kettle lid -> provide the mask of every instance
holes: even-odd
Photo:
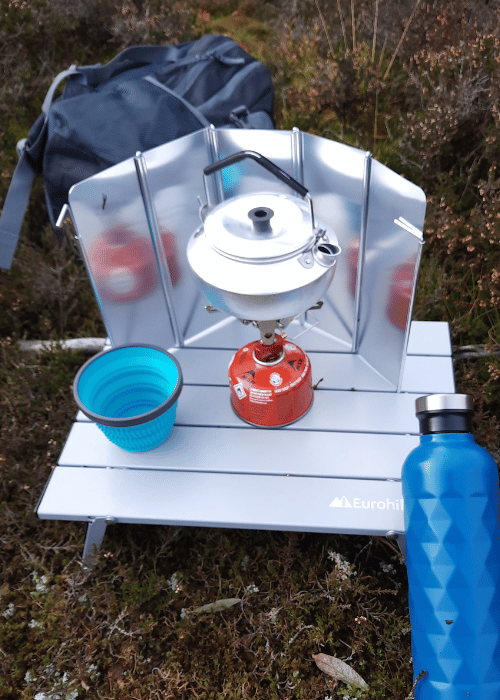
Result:
[[[204,230],[206,238],[213,249],[225,256],[239,261],[256,262],[269,262],[290,258],[311,246],[315,239],[309,208],[295,197],[265,193],[256,193],[249,195],[239,195],[217,205],[207,216],[204,222]]]

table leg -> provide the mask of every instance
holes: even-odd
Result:
[[[90,568],[94,565],[96,556],[102,543],[105,533],[107,525],[115,522],[114,518],[108,516],[95,518],[88,524],[87,533],[82,558],[84,568]]]
[[[402,555],[405,562],[406,562],[406,538],[405,533],[398,533],[397,536],[397,542]]]

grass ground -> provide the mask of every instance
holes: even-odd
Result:
[[[0,491],[2,576],[0,580],[0,698],[12,700],[240,698],[358,698],[364,694],[333,683],[312,658],[321,652],[344,660],[368,682],[370,698],[407,699],[412,679],[406,570],[397,552],[387,540],[365,537],[118,525],[110,530],[94,571],[81,570],[80,559],[85,532],[82,524],[39,521],[33,510],[62,448],[75,412],[70,383],[86,355],[57,350],[29,356],[19,350],[17,340],[106,335],[83,264],[74,250],[58,246],[47,220],[40,183],[36,184],[12,270],[0,272]],[[296,127],[372,151],[376,158],[421,186],[428,196],[424,251],[414,318],[449,321],[454,346],[481,345],[492,354],[455,361],[457,390],[473,395],[476,410],[474,430],[478,441],[499,458],[500,362],[496,353],[500,338],[500,211],[499,128],[500,43],[498,3],[476,0],[451,3],[385,0],[299,0],[268,3],[261,0],[192,0],[112,3],[87,0],[69,5],[61,0],[0,0],[0,198],[4,197],[15,163],[15,145],[38,115],[51,77],[71,63],[105,62],[128,44],[187,41],[207,32],[227,33],[270,67],[275,87],[275,116],[278,129]],[[238,598],[236,604],[217,610],[195,610],[208,603]]]

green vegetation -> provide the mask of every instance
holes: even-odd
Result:
[[[94,571],[82,571],[80,561],[85,532],[82,523],[39,521],[33,510],[67,437],[75,410],[70,384],[85,355],[58,350],[30,356],[19,350],[17,340],[106,335],[84,265],[72,245],[58,245],[46,214],[41,183],[36,184],[12,270],[0,272],[0,516],[2,523],[0,558],[0,699],[22,700],[142,700],[248,698],[303,700],[367,696],[321,673],[312,655],[325,654],[344,660],[369,684],[369,698],[404,700],[410,696],[412,677],[406,570],[393,544],[379,538],[118,525],[110,529]],[[491,355],[455,362],[457,390],[473,395],[476,411],[474,430],[479,442],[499,458],[500,362],[497,352],[500,340],[500,107],[500,12],[497,4],[486,0],[457,0],[452,3],[385,0],[274,0],[152,0],[100,1],[0,0],[0,206],[16,163],[15,145],[35,120],[52,77],[72,63],[104,63],[126,46],[138,43],[175,43],[213,32],[228,34],[270,67],[275,85],[275,116],[278,129],[297,127],[371,151],[377,159],[421,186],[428,196],[424,251],[414,316],[419,319],[449,321],[454,346],[484,345]],[[210,603],[237,598],[236,604],[196,610]]]

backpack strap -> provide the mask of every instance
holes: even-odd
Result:
[[[62,81],[71,75],[75,75],[79,74],[81,69],[74,64],[70,68],[63,71],[58,74],[53,81],[47,93],[42,106],[42,112],[45,116],[45,120],[47,118],[49,110],[52,104],[56,90]]]
[[[224,57],[225,49],[237,45],[231,40],[227,40],[218,46],[208,50],[204,50],[203,53],[188,55],[184,58],[179,59],[179,49],[183,44],[170,46],[132,46],[122,51],[103,67],[99,63],[94,67],[111,68],[111,72],[124,62],[142,63],[149,64],[174,62],[180,65],[188,64],[206,58],[213,56],[228,64],[243,64],[245,60],[240,57]]]
[[[22,139],[17,145],[19,160],[14,172],[3,206],[0,218],[0,269],[10,269],[19,238],[21,228],[29,200],[35,173],[27,158],[26,149],[26,139]],[[78,73],[78,69],[73,65],[56,76],[51,85],[43,102],[42,109],[46,121],[50,107],[53,101],[56,90],[60,83],[69,76]]]
[[[8,270],[11,266],[25,212],[27,207],[35,174],[27,159],[24,143],[21,148],[21,155],[13,175],[5,200],[0,219],[0,268]]]
[[[223,55],[226,49],[235,45],[231,39],[217,46],[197,54],[188,54],[180,59],[179,45],[169,46],[135,46],[127,48],[121,52],[105,65],[97,64],[90,66],[81,66],[74,69],[73,74],[79,74],[80,78],[72,77],[72,82],[76,80],[90,87],[96,87],[107,82],[113,77],[120,74],[121,70],[126,70],[132,64],[155,65],[165,66],[168,62],[178,67],[191,65],[207,59],[214,58],[227,65],[239,65],[245,62],[242,57],[231,57]],[[63,72],[55,79],[67,77]]]
[[[120,69],[125,70],[130,67],[130,64],[140,64],[149,65],[170,63],[174,63],[179,66],[194,63],[200,60],[201,56],[188,56],[182,59],[177,58],[179,54],[177,46],[134,46],[126,49],[121,52],[105,65],[97,64],[90,66],[81,66],[77,68],[76,72],[80,74],[82,83],[91,87],[96,87],[107,82],[116,74],[121,73]]]
[[[202,127],[206,127],[210,125],[210,123],[203,114],[203,113],[186,100],[183,97],[164,85],[159,81],[151,76],[146,76],[142,79],[154,85],[164,91],[168,93],[178,101],[182,103],[186,108],[190,112],[198,119]]]

